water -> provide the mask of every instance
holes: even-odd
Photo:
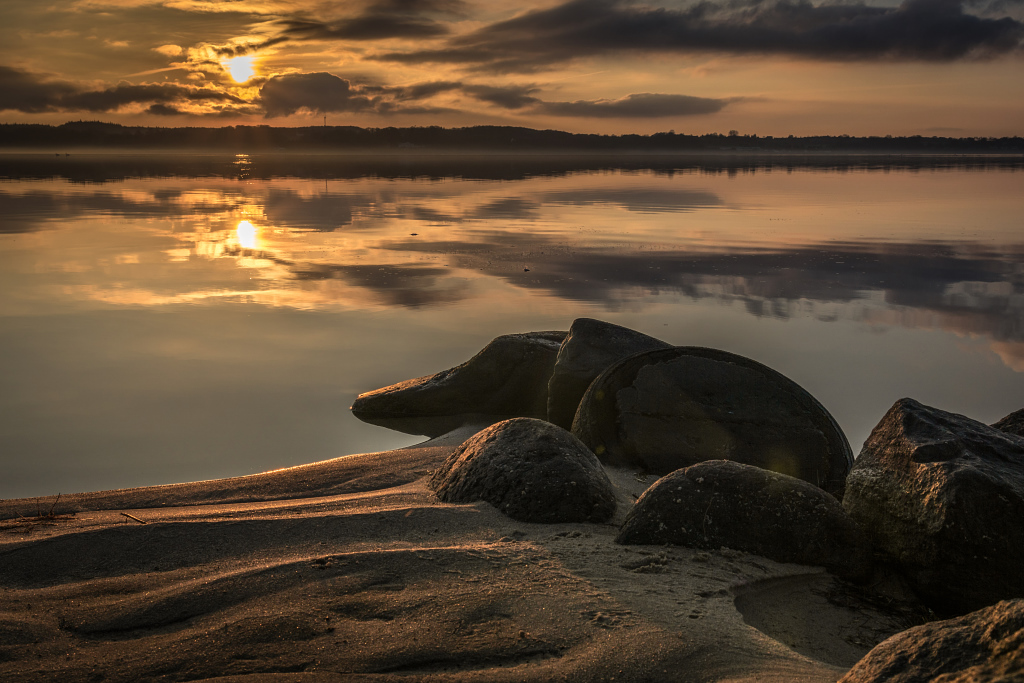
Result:
[[[903,395],[990,423],[1024,405],[1024,164],[1020,160],[943,163],[806,160],[782,163],[735,160],[475,158],[75,155],[69,158],[0,156],[0,485],[0,497],[22,497],[233,476],[417,442],[417,438],[362,424],[347,411],[357,393],[457,365],[501,333],[566,328],[575,317],[595,317],[631,327],[673,343],[716,347],[749,356],[786,374],[814,394],[836,417],[856,451],[889,406]]]

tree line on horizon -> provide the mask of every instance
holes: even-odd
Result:
[[[437,126],[368,128],[346,126],[273,127],[268,125],[244,125],[220,127],[143,127],[93,121],[72,121],[60,125],[40,124],[0,124],[0,148],[74,148],[78,147],[231,150],[236,151],[402,149],[432,149],[524,151],[601,151],[674,152],[697,151],[862,152],[982,154],[1024,153],[1024,137],[853,136],[846,135],[787,137],[761,136],[734,131],[696,135],[668,132],[614,135],[586,134],[508,126],[480,126],[448,128]]]

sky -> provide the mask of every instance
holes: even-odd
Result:
[[[674,132],[692,134],[829,135],[1024,136],[1024,0],[882,0],[869,2],[789,0],[555,0],[69,0],[5,0],[0,3],[0,123],[61,123],[77,119],[151,126],[302,125],[411,126],[510,125],[604,134]]]

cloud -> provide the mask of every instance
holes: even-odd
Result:
[[[283,74],[272,77],[261,87],[259,101],[268,117],[288,116],[303,109],[313,112],[325,113],[336,112],[373,112],[379,114],[423,114],[454,113],[447,108],[402,105],[404,101],[428,99],[443,92],[455,90],[465,91],[470,90],[479,91],[482,97],[490,96],[500,98],[499,89],[482,86],[469,86],[456,82],[429,82],[416,85],[395,87],[352,83],[350,80],[325,72]]]
[[[404,86],[394,89],[394,93],[399,99],[408,100],[414,100],[427,99],[442,93],[451,91],[461,89],[462,84],[458,82],[446,81],[432,81],[408,86]]]
[[[439,49],[380,54],[377,59],[410,63],[449,62],[495,72],[530,72],[581,57],[611,54],[622,51],[695,53],[778,54],[832,60],[858,60],[945,61],[1007,54],[1021,50],[1024,33],[1024,23],[1006,16],[997,18],[983,17],[965,12],[961,0],[906,0],[897,7],[830,3],[816,5],[806,0],[742,0],[720,3],[702,0],[680,10],[637,4],[627,0],[572,0],[552,8],[537,10],[451,38]]]
[[[276,22],[281,38],[286,40],[307,41],[364,41],[394,39],[417,39],[432,38],[448,34],[451,30],[439,17],[462,16],[467,8],[466,3],[461,0],[377,0],[368,4],[352,15],[333,21],[327,21],[304,17],[285,18]]]
[[[487,102],[508,109],[517,109],[541,103],[539,99],[531,95],[539,89],[533,87],[525,86],[508,86],[504,87],[485,85],[462,85],[461,90],[467,94],[481,101]]]
[[[152,50],[168,57],[172,57],[180,55],[183,51],[182,46],[171,44],[167,44],[152,48]]]
[[[447,33],[448,29],[438,22],[383,15],[363,15],[331,24],[308,20],[286,20],[281,22],[283,37],[296,40],[339,40],[352,41],[375,40],[394,38],[418,38],[438,36]]]
[[[353,112],[374,110],[376,102],[353,87],[350,81],[326,72],[276,75],[269,79],[260,90],[260,100],[268,117],[285,116],[296,113],[300,108],[323,113],[330,112]]]
[[[631,94],[618,99],[582,100],[568,102],[546,101],[533,95],[540,89],[532,85],[517,85],[499,86],[448,81],[436,81],[394,89],[394,95],[400,99],[425,99],[445,92],[458,91],[475,99],[509,110],[527,110],[532,113],[583,118],[651,118],[695,115],[716,113],[735,100],[706,98],[675,94],[661,94],[647,93]]]
[[[542,102],[539,108],[543,113],[559,116],[602,118],[651,118],[708,114],[718,113],[732,100],[707,98],[683,95],[640,93],[613,100],[607,100],[560,102]]]
[[[123,83],[106,89],[80,92],[64,97],[58,105],[63,109],[94,112],[113,111],[130,104],[151,102],[161,104],[195,102],[229,102],[238,104],[245,103],[241,99],[228,93],[208,88],[199,88],[170,83],[134,85]]]
[[[207,87],[194,87],[175,83],[141,84],[120,83],[109,88],[89,90],[63,80],[52,79],[11,67],[0,66],[0,110],[12,110],[30,113],[58,111],[110,112],[131,104],[157,104],[169,106],[201,102],[221,102],[244,104],[243,100],[226,92]],[[154,110],[154,113],[169,113],[165,111]]]
[[[57,103],[63,99],[76,93],[76,87],[68,82],[56,80],[47,80],[22,70],[0,65],[0,111],[13,110],[29,113],[52,111],[58,108]]]

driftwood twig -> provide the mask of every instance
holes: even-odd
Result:
[[[121,515],[131,519],[140,523],[141,524],[147,524],[147,522],[132,515],[124,512],[120,512]]]

